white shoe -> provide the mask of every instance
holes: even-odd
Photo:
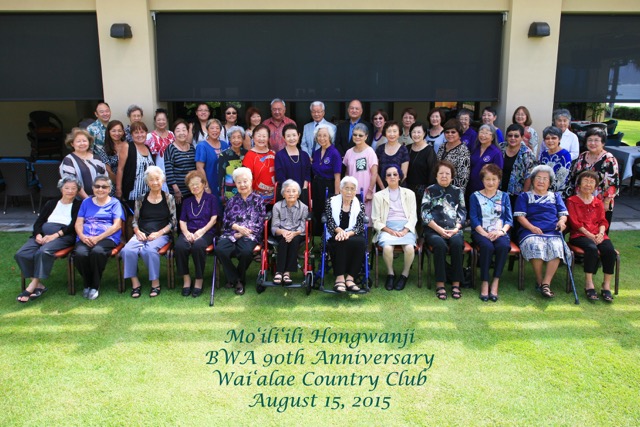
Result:
[[[85,287],[87,288],[84,288],[83,292],[83,296],[84,298],[88,298],[89,293],[91,289],[90,287]]]
[[[92,287],[89,291],[87,298],[87,299],[92,300],[93,300],[97,299],[99,295],[99,291],[96,289],[92,289]]]

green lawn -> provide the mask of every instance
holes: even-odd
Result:
[[[437,301],[432,290],[417,289],[415,268],[409,286],[402,292],[387,292],[381,287],[364,296],[337,296],[313,292],[309,297],[299,290],[269,289],[259,296],[250,285],[247,294],[241,297],[226,289],[218,290],[215,308],[208,307],[208,298],[183,298],[178,290],[164,289],[157,299],[148,298],[148,283],[140,300],[116,293],[115,262],[109,262],[101,295],[95,302],[66,294],[64,262],[57,262],[47,293],[39,300],[18,305],[19,273],[11,256],[26,238],[26,233],[1,233],[5,255],[0,257],[0,337],[2,352],[0,360],[0,426],[228,425],[389,425],[477,426],[488,425],[640,426],[640,321],[639,250],[640,232],[612,232],[613,241],[622,254],[621,290],[612,305],[583,301],[578,305],[563,290],[566,269],[559,272],[553,285],[558,297],[547,301],[533,291],[531,271],[527,265],[526,291],[517,291],[515,271],[504,273],[498,303],[481,303],[475,290],[464,290],[462,300]],[[311,343],[313,331],[328,327],[334,332],[378,334],[386,332],[407,333],[415,339],[407,345],[376,343]],[[315,365],[320,351],[365,356],[380,354],[378,362],[384,362],[384,355],[428,355],[430,366],[423,356],[414,364],[367,363]],[[307,407],[282,410],[254,405],[261,395],[292,403],[286,397],[307,397]],[[218,371],[252,376],[250,385],[220,385]],[[257,385],[261,375],[282,375],[294,385]],[[314,380],[344,374],[350,385],[314,385]],[[262,343],[260,334],[272,327],[279,328],[279,342]],[[229,330],[244,331],[244,341],[257,334],[253,342],[227,342]],[[222,349],[242,352],[236,364],[225,365]],[[578,265],[575,283],[583,297],[583,275]],[[301,327],[294,342],[285,342],[285,333]]]
[[[640,121],[619,120],[616,132],[624,132],[623,141],[631,146],[635,146],[636,142],[640,141]]]

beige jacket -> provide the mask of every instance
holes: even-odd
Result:
[[[372,212],[372,218],[373,226],[375,231],[374,242],[378,240],[378,236],[381,231],[386,225],[390,207],[389,192],[387,188],[374,194]],[[408,221],[405,227],[409,229],[412,233],[416,234],[417,212],[415,194],[412,190],[406,188],[400,187],[400,195],[403,209]]]

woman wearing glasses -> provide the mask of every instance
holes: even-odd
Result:
[[[366,143],[369,131],[368,127],[361,123],[355,125],[352,136],[355,146],[348,150],[343,159],[343,163],[346,167],[346,175],[355,177],[358,182],[360,187],[358,191],[362,190],[364,194],[365,207],[366,215],[371,219],[372,201],[375,192],[376,180],[378,173],[378,160],[375,151]]]
[[[236,107],[232,105],[228,105],[225,110],[225,123],[222,129],[220,139],[229,142],[229,136],[228,131],[233,127],[238,126],[238,111]]]

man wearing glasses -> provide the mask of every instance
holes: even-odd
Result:
[[[305,125],[303,129],[303,134],[301,143],[301,147],[311,158],[314,151],[320,147],[314,140],[314,132],[316,127],[321,124],[325,124],[333,129],[335,134],[336,128],[337,127],[325,119],[325,104],[320,101],[315,101],[310,104],[310,111],[313,120]]]
[[[362,103],[359,100],[355,99],[349,103],[348,112],[349,120],[340,123],[337,127],[335,146],[343,157],[348,149],[352,148],[355,145],[352,138],[354,128],[356,124],[361,123],[365,124],[369,130],[366,144],[371,145],[373,134],[371,123],[367,122],[362,119],[363,111]]]
[[[285,125],[292,124],[297,125],[294,121],[286,116],[286,104],[282,99],[276,98],[271,101],[271,110],[272,116],[263,122],[270,130],[270,148],[276,153],[282,149],[286,145],[282,131]]]

